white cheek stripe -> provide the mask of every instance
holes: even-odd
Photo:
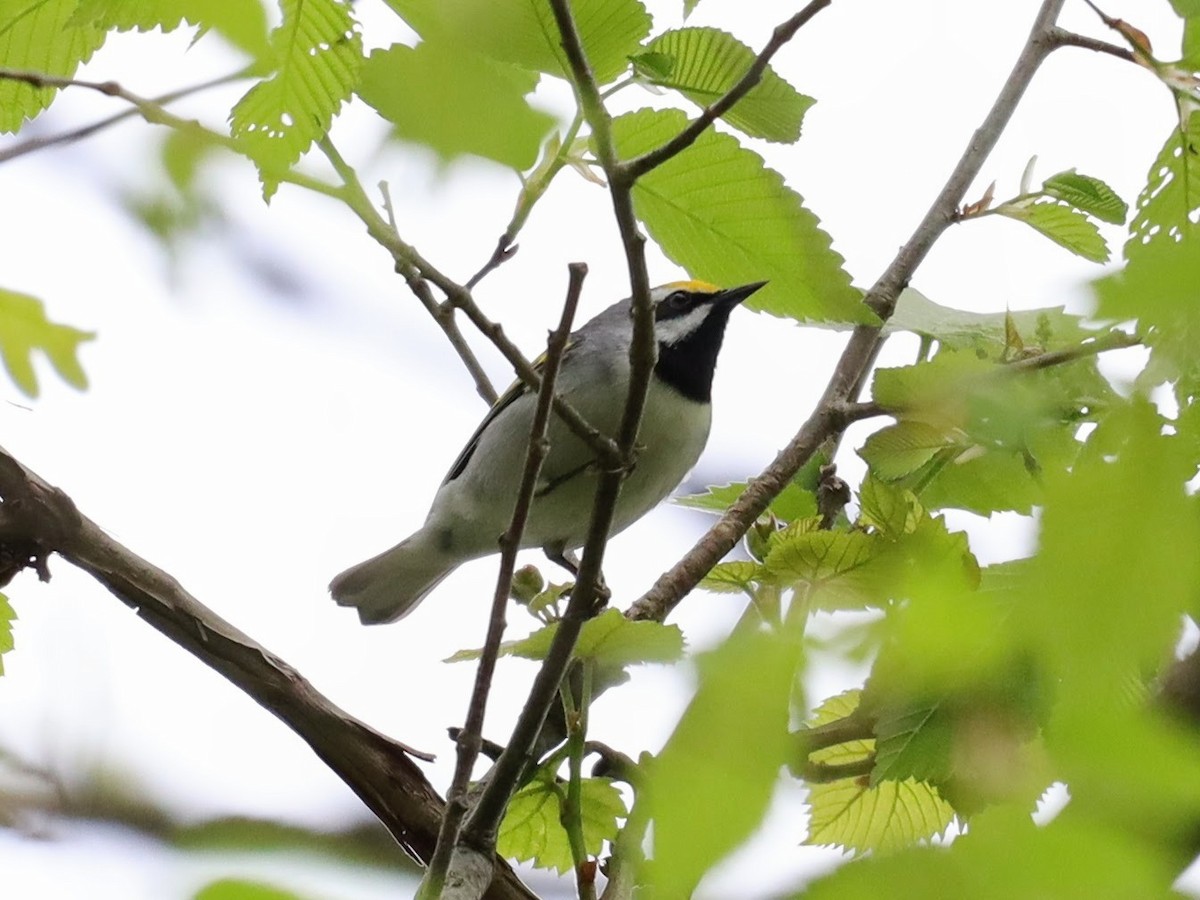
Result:
[[[690,311],[684,316],[657,322],[655,327],[657,340],[671,346],[687,336],[695,332],[711,310],[709,304],[703,304]]]

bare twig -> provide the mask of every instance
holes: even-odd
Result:
[[[199,659],[288,725],[364,802],[406,850],[419,859],[430,859],[444,808],[441,800],[410,756],[428,757],[379,733],[333,704],[287,663],[197,601],[176,580],[109,537],[100,527],[79,512],[69,497],[44,481],[0,448],[0,542],[6,543],[20,534],[90,574],[155,629]],[[502,859],[495,859],[496,873],[489,897],[532,899]]]
[[[31,138],[15,144],[0,151],[0,163],[51,147],[70,143],[83,139],[140,114],[136,106],[90,124],[55,134]],[[194,94],[248,77],[251,73],[248,68],[154,97],[149,102],[160,107]]]
[[[884,340],[880,326],[858,326],[853,332],[813,413],[770,465],[763,471],[689,552],[626,611],[629,618],[662,620],[719,560],[727,554],[818,447],[845,428],[844,406],[855,401]],[[1000,136],[1042,61],[1058,46],[1053,39],[1055,23],[1065,0],[1043,0],[1028,38],[998,97],[922,221],[866,296],[865,302],[884,322],[892,313],[898,296],[940,235],[950,226],[965,195]]]
[[[1056,27],[1052,32],[1052,38],[1056,46],[1067,47],[1076,47],[1110,55],[1129,62],[1136,62],[1135,56],[1129,49],[1101,40]]]
[[[718,118],[730,109],[760,82],[773,56],[809,21],[822,10],[831,5],[832,0],[812,0],[803,9],[775,28],[766,46],[756,57],[742,78],[726,93],[703,110],[700,115],[678,134],[661,146],[621,164],[622,171],[631,181],[645,174],[686,149]]]
[[[566,350],[587,269],[583,262],[569,265],[569,285],[560,322],[549,338],[536,407],[529,437],[524,470],[509,528],[500,538],[501,559],[486,637],[478,667],[464,728],[457,738],[457,764],[448,794],[446,811],[438,837],[438,845],[417,897],[437,898],[441,893],[460,825],[467,809],[467,791],[472,771],[481,747],[483,722],[495,666],[506,623],[505,616],[516,560],[543,463],[550,449],[547,434],[559,365]]]
[[[326,138],[318,145],[326,154],[342,181],[343,199],[366,227],[369,235],[392,255],[397,270],[427,309],[437,309],[441,306],[433,296],[429,286],[433,285],[445,294],[451,310],[460,309],[486,338],[491,341],[513,367],[518,377],[536,392],[540,386],[540,375],[514,343],[505,335],[501,326],[487,318],[475,302],[469,290],[444,274],[421,255],[414,246],[407,244],[378,212],[363,188],[353,168],[347,164]],[[553,409],[568,428],[595,452],[602,463],[611,465],[621,458],[616,444],[593,427],[572,407],[556,395]]]

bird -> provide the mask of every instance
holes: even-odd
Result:
[[[339,606],[355,607],[362,624],[387,624],[408,615],[440,582],[464,562],[499,552],[499,538],[510,524],[522,475],[537,394],[519,380],[491,407],[450,468],[436,494],[423,526],[398,544],[334,577],[328,589]],[[693,468],[707,442],[711,423],[711,387],[730,312],[767,283],[758,282],[725,289],[700,281],[676,281],[651,289],[657,354],[637,441],[639,453],[616,502],[610,536],[623,530],[663,501]],[[630,376],[629,352],[633,334],[632,301],[626,298],[606,308],[570,335],[557,377],[557,394],[603,434],[615,437],[621,424]],[[599,470],[596,453],[554,414],[548,425],[549,449],[542,466],[520,548],[542,548],[557,562],[585,542]]]

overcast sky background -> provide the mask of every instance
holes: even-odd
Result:
[[[398,540],[420,524],[443,473],[485,410],[455,355],[349,211],[287,185],[264,207],[251,165],[231,158],[215,166],[224,230],[187,243],[175,260],[120,208],[122,196],[145,189],[156,133],[134,120],[86,142],[0,165],[2,286],[42,297],[51,319],[99,332],[81,355],[92,387],[78,394],[41,366],[42,396],[32,403],[0,380],[0,442],[129,547],[174,575],[199,599],[297,667],[334,701],[392,736],[440,755],[429,776],[444,789],[454,757],[443,730],[463,718],[473,667],[439,662],[457,649],[482,643],[495,560],[465,565],[403,624],[368,630],[327,598],[330,575]],[[360,802],[285,728],[209,670],[147,627],[85,575],[54,559],[50,586],[25,573],[7,591],[20,617],[0,688],[0,746],[73,786],[99,771],[117,774],[187,820],[245,813],[330,828],[363,817]],[[776,70],[816,100],[798,146],[753,145],[803,195],[833,239],[857,285],[867,288],[910,234],[992,102],[1029,29],[1037,0],[837,0],[776,57]],[[1041,178],[1071,167],[1105,179],[1131,204],[1174,121],[1173,102],[1148,72],[1109,57],[1072,49],[1057,52],[1042,70],[969,199],[996,178],[998,199],[1013,195],[1030,155]],[[39,836],[0,830],[0,867],[11,896],[41,900],[183,898],[209,878],[238,873],[268,878],[312,896],[353,900],[404,895],[393,877],[278,858],[186,856],[121,830],[38,822]],[[819,394],[845,338],[742,311],[732,317],[716,382],[713,437],[692,480],[696,486],[754,475],[790,437]],[[518,183],[512,173],[472,160],[444,166],[421,148],[377,150],[384,127],[368,108],[351,103],[332,135],[367,185],[388,180],[402,234],[448,274],[464,279],[485,260],[508,219]],[[629,290],[606,194],[567,171],[529,219],[519,254],[480,286],[478,301],[533,356],[558,315],[569,261],[589,263],[580,322]],[[913,280],[934,301],[980,312],[1061,304],[1085,312],[1088,280],[1103,273],[1020,224],[994,217],[950,230]],[[81,73],[151,95],[235,69],[239,60],[216,39],[183,33],[115,37]],[[714,873],[702,896],[765,897],[837,863],[837,852],[796,846],[805,832],[798,787],[787,786],[765,833]],[[592,734],[631,754],[661,746],[686,701],[686,668],[639,670],[632,685],[597,702]],[[612,542],[605,569],[617,603],[627,605],[702,532],[704,517],[665,505]],[[950,515],[984,563],[1029,553],[1035,532],[1023,517]],[[689,23],[723,26],[757,49],[794,5],[704,0]],[[1161,58],[1177,57],[1179,24],[1166,0],[1110,0],[1104,9],[1146,30]],[[714,645],[740,613],[732,598],[695,594],[675,616],[694,648]],[[485,732],[503,741],[534,669],[530,663],[502,663]],[[70,91],[36,127],[49,134],[117,110],[115,100]],[[406,36],[380,0],[356,4],[371,47]],[[244,85],[198,97],[179,107],[218,126]],[[813,699],[853,685],[861,673],[830,662],[811,674]],[[1114,41],[1081,0],[1068,0],[1062,25]],[[566,86],[544,78],[538,102],[559,114],[569,109]],[[659,28],[680,24],[680,0],[647,0]],[[863,471],[852,451],[867,432],[857,428],[838,462],[853,484]],[[496,383],[511,376],[497,353],[470,336]],[[652,251],[651,280],[666,282],[684,274]],[[636,88],[620,95],[616,110],[664,101]],[[1118,379],[1136,369],[1138,350],[1105,363]],[[909,363],[914,345],[900,340],[883,362]],[[1103,226],[1119,256],[1122,230]]]

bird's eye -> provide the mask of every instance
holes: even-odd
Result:
[[[687,310],[690,304],[690,298],[686,291],[675,291],[669,295],[664,299],[663,304],[667,309],[679,312]]]

